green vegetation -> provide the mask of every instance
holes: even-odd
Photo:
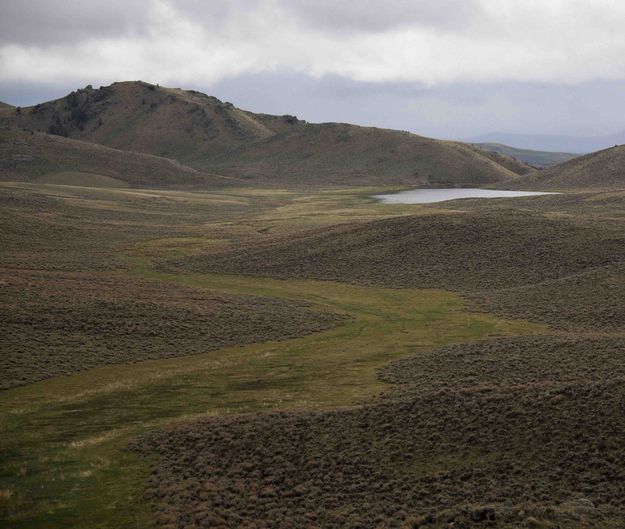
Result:
[[[96,527],[149,527],[153,516],[141,496],[151,463],[124,449],[135,435],[175,421],[196,417],[276,409],[309,409],[348,405],[364,401],[385,389],[375,372],[390,360],[441,345],[486,337],[541,331],[540,327],[473,312],[457,295],[438,291],[394,290],[309,281],[281,281],[218,275],[178,275],[152,271],[148,260],[211,251],[290,236],[300,230],[420,210],[376,205],[362,192],[221,191],[213,194],[100,189],[44,185],[9,184],[0,188],[2,207],[2,308],[10,323],[3,349],[8,374],[21,382],[106,363],[110,364],[0,392],[2,431],[0,489],[1,515],[9,527],[82,527],[87,519]],[[226,347],[235,327],[239,343],[245,342],[244,328],[249,328],[248,340],[265,341],[261,344]],[[347,319],[334,328],[306,336],[284,339],[338,322],[336,316]],[[222,333],[222,337],[199,334],[199,330]],[[165,355],[175,357],[129,363]],[[220,314],[209,315],[217,302]],[[16,291],[27,296],[18,302]]]
[[[445,215],[417,215],[335,226],[321,233],[314,231],[261,247],[248,247],[175,259],[160,265],[163,269],[198,272],[222,271],[240,274],[285,278],[311,278],[395,287],[442,288],[466,292],[532,285],[614,265],[622,260],[621,250],[625,245],[625,232],[619,224],[551,216],[504,208],[488,211],[474,210]]]
[[[315,311],[300,303],[274,300],[255,296],[226,295],[208,291],[170,286],[159,282],[131,280],[101,274],[68,278],[66,274],[52,273],[41,274],[17,272],[0,286],[0,315],[4,328],[3,354],[0,360],[0,389],[21,385],[106,364],[126,363],[201,353],[231,345],[296,337],[326,329],[340,321],[340,317],[324,312]]]
[[[435,291],[385,290],[310,282],[291,282],[225,277],[158,277],[162,280],[173,280],[211,289],[308,300],[325,309],[333,309],[354,318],[335,329],[297,339],[233,348],[168,360],[150,361],[132,365],[108,366],[3,392],[0,396],[3,437],[1,444],[3,467],[2,482],[4,515],[11,527],[81,527],[88,515],[96,527],[139,526],[143,515],[137,498],[140,480],[149,471],[131,455],[120,452],[130,438],[140,432],[177,419],[195,416],[270,409],[312,408],[353,404],[376,394],[385,386],[376,380],[375,371],[391,359],[446,343],[464,341],[488,336],[532,331],[531,325],[496,320],[486,315],[471,313],[456,296]]]
[[[491,527],[514,529],[521,527],[616,528],[622,525],[625,458],[622,451],[624,385],[622,379],[614,378],[598,384],[564,384],[547,376],[548,387],[511,387],[500,391],[478,386],[456,386],[432,392],[415,391],[395,400],[347,410],[307,413],[286,413],[218,420],[202,420],[141,437],[135,448],[158,456],[157,468],[148,481],[146,497],[158,501],[158,527],[219,526],[363,528],[390,527],[406,528]],[[446,377],[446,364],[441,363],[437,375]]]

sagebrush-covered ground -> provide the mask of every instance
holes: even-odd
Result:
[[[86,369],[77,374],[5,390],[0,394],[1,452],[9,464],[0,478],[0,518],[17,527],[82,527],[87,518],[97,526],[160,527],[469,528],[473,527],[622,528],[625,517],[624,392],[625,194],[617,192],[573,194],[500,201],[467,200],[439,206],[390,208],[344,192],[305,193],[243,190],[202,193],[94,189],[5,183],[0,188],[0,282],[4,379],[12,385]],[[354,316],[324,333],[311,333],[341,323],[340,313]]]
[[[199,422],[142,437],[134,447],[159,457],[144,496],[158,505],[158,527],[246,527],[269,528],[296,527],[463,527],[618,527],[625,516],[625,456],[621,448],[625,427],[625,379],[623,375],[625,341],[585,341],[549,337],[492,340],[468,346],[459,345],[391,364],[380,376],[403,387],[380,401],[350,410],[315,413],[286,413]]]
[[[314,310],[305,303],[252,296],[224,294],[202,289],[192,289],[161,282],[93,274],[15,272],[0,283],[0,318],[3,323],[3,341],[0,359],[0,390],[106,364],[126,363],[202,353],[228,346],[292,338],[327,329],[343,320],[340,315]]]
[[[482,309],[549,324],[551,334],[494,339],[433,349],[387,365],[378,375],[393,388],[383,397],[353,409],[320,413],[271,414],[201,422],[146,435],[133,448],[159,457],[145,495],[156,507],[160,527],[404,527],[561,527],[621,527],[625,514],[625,460],[620,446],[625,430],[625,304],[625,233],[619,192],[510,201],[463,201],[464,209],[445,215],[417,215],[314,230],[289,240],[278,240],[253,248],[240,248],[173,259],[161,264],[161,269],[235,273],[284,278],[313,278],[396,287],[442,288],[459,291]]]

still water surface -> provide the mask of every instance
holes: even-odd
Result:
[[[465,198],[503,198],[533,196],[539,195],[556,194],[558,193],[494,190],[475,188],[455,188],[451,189],[419,189],[409,190],[391,194],[373,195],[383,203],[390,204],[411,204],[432,203]]]

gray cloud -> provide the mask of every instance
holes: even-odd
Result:
[[[286,11],[293,14],[304,24],[317,29],[344,32],[356,31],[363,32],[379,32],[416,25],[435,27],[441,29],[460,29],[467,26],[480,12],[479,4],[474,0],[386,0],[382,2],[378,0],[279,0],[278,5]]]
[[[2,0],[2,10],[0,18],[0,44],[17,44],[41,46],[62,44],[97,38],[111,38],[144,34],[149,30],[149,13],[152,2],[139,0],[108,0],[102,1],[82,0]]]
[[[279,114],[293,114],[310,121],[342,121],[366,125],[408,130],[425,135],[443,138],[463,138],[497,131],[533,134],[564,134],[574,136],[590,136],[611,134],[625,129],[625,104],[621,95],[625,90],[625,81],[593,82],[577,85],[509,82],[499,83],[460,84],[426,88],[412,83],[366,83],[333,76],[314,79],[304,75],[284,74],[254,74],[224,80],[209,86],[196,84],[196,88],[255,111]]]
[[[206,28],[214,29],[221,24],[225,24],[243,13],[256,11],[263,2],[262,0],[222,0],[218,1],[194,0],[168,0],[166,3],[182,16],[201,24]]]

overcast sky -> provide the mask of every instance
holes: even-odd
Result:
[[[439,137],[464,137],[498,131],[579,135],[604,135],[625,129],[625,2],[617,0],[91,0],[0,0],[0,99],[21,106],[57,97],[86,84],[97,86],[120,80],[140,79],[164,85],[198,89],[254,111],[295,114],[310,121],[343,121],[404,129]]]

